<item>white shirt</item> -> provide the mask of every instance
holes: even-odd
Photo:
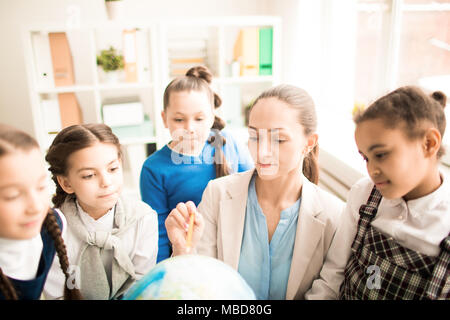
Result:
[[[0,238],[0,266],[4,274],[11,278],[19,280],[31,280],[36,277],[43,248],[41,233],[39,232],[36,236],[30,239],[21,240],[17,240],[2,238]],[[63,233],[66,222],[65,218],[59,210],[56,210],[62,222]]]
[[[133,227],[121,236],[123,248],[127,251],[135,267],[135,272],[137,279],[142,278],[156,263],[158,236],[157,223],[157,213],[149,215],[146,215]],[[55,258],[49,273],[44,289],[44,294],[46,299],[62,299],[65,282],[65,277],[62,271],[59,263],[59,259]],[[114,222],[114,207],[103,216],[96,220],[91,217],[81,209],[77,202],[78,213],[87,230],[92,231],[112,231]],[[66,245],[69,264],[71,268],[76,267],[75,264],[81,252],[83,242],[77,238],[70,228],[66,228],[68,232],[63,232],[62,236]],[[108,278],[111,283],[112,258],[113,260],[112,250],[103,250],[102,258]]]
[[[5,238],[0,238],[0,266],[4,274],[11,278],[19,280],[30,280],[35,278],[36,276],[43,248],[43,244],[41,235],[39,232],[36,236],[30,239],[20,240],[7,239]]]
[[[439,243],[450,234],[450,183],[447,177],[441,174],[443,182],[437,190],[423,197],[407,201],[403,199],[388,199],[382,198],[376,215],[371,224],[375,228],[386,236],[394,238],[400,245],[426,255],[436,257],[440,252]],[[351,247],[357,231],[357,226],[359,219],[359,209],[362,204],[366,204],[374,183],[368,178],[363,178],[352,187],[349,194],[346,207],[344,211],[334,239],[331,245],[319,278],[314,281],[312,287],[305,295],[305,299],[337,299],[339,295],[339,288],[344,278],[344,271],[351,253]]]

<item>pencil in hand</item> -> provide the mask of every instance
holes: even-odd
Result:
[[[192,236],[193,232],[195,215],[193,211],[192,213],[191,211],[190,216],[188,228],[186,242],[186,247],[187,253],[190,253],[192,244]]]

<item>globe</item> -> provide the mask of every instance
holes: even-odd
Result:
[[[124,296],[123,300],[255,300],[256,298],[252,290],[238,272],[223,262],[213,258],[200,255],[196,255],[189,254],[174,257],[164,260],[159,263],[129,289]]]

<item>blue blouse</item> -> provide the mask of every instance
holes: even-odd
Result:
[[[286,295],[287,284],[289,276],[297,227],[298,215],[301,201],[301,197],[290,207],[281,212],[279,222],[269,244],[268,237],[268,229],[265,216],[258,202],[255,186],[255,176],[253,176],[250,182],[249,186],[245,220],[243,238],[241,248],[238,271],[254,291],[257,299],[268,300],[284,300]]]

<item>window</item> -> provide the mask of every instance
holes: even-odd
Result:
[[[355,101],[366,103],[383,94],[399,86],[410,84],[422,86],[430,90],[450,90],[450,5],[449,1],[423,0],[359,0],[358,3],[355,80]],[[450,95],[449,91],[445,94]]]
[[[400,86],[407,85],[417,85],[431,91],[441,90],[445,93],[450,101],[450,2],[443,0],[359,0],[358,5],[356,33],[355,92],[355,103],[367,105],[378,97]],[[448,132],[444,138],[444,143],[450,153],[450,136]],[[450,165],[450,158],[448,154],[442,161]],[[447,105],[446,112],[450,120],[450,109]]]
[[[361,176],[367,174],[364,162],[358,153],[354,140],[354,124],[351,118],[352,103],[367,106],[377,98],[402,85],[417,85],[431,91],[442,90],[447,96],[447,123],[450,123],[450,0],[353,0],[354,6],[327,2],[322,9],[327,14],[322,17],[324,27],[321,33],[322,41],[328,55],[322,55],[321,63],[324,64],[318,106],[319,126],[321,153],[321,168],[342,185],[349,187]],[[450,172],[450,124],[443,139],[448,154],[442,158],[444,172]],[[349,97],[340,96],[339,93],[348,93]]]

